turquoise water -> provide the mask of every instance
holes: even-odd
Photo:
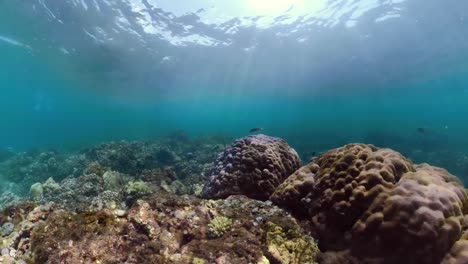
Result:
[[[230,46],[188,44],[184,46],[153,36],[142,36],[147,39],[145,46],[121,32],[105,41],[94,41],[80,29],[98,37],[96,26],[104,28],[115,14],[102,11],[98,16],[66,0],[62,5],[49,1],[31,1],[18,5],[8,0],[1,4],[0,49],[0,147],[19,151],[37,148],[76,149],[111,140],[139,140],[154,139],[175,131],[184,130],[191,136],[221,134],[236,138],[245,136],[252,127],[264,127],[264,133],[286,139],[306,159],[316,153],[352,142],[364,142],[392,148],[419,162],[426,162],[446,168],[459,177],[468,180],[468,124],[468,80],[464,63],[466,56],[466,35],[459,24],[448,28],[446,34],[436,37],[443,30],[440,25],[428,24],[434,16],[424,19],[418,16],[427,11],[439,16],[435,3],[420,12],[415,12],[418,1],[403,2],[403,16],[374,25],[368,18],[385,7],[376,8],[356,20],[361,22],[357,27],[328,29],[317,26],[306,32],[307,36],[318,36],[324,40],[297,49],[292,37],[270,42],[272,37],[289,26],[272,26],[268,29],[241,28]],[[130,13],[126,13],[130,29],[137,30]],[[369,44],[360,38],[367,34],[375,37]],[[244,49],[256,45],[256,53],[248,55]],[[448,15],[443,17],[441,24],[454,23]],[[179,16],[181,23],[192,23],[189,17]],[[407,28],[412,25],[408,32],[394,32],[394,28]],[[202,36],[216,36],[208,27]],[[393,41],[391,45],[382,44],[380,37]],[[168,27],[175,38],[179,29]],[[48,11],[41,10],[41,3],[48,4]],[[435,37],[434,43],[426,42],[430,35]],[[360,56],[361,60],[348,62],[354,56]],[[12,11],[21,11],[12,17]],[[201,28],[201,22],[192,22]],[[422,127],[425,133],[417,132]]]

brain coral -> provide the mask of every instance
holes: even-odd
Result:
[[[455,177],[444,170],[424,164],[415,166],[400,154],[389,149],[380,149],[370,145],[352,144],[326,152],[313,161],[316,163],[308,166],[319,167],[311,178],[305,178],[307,182],[301,184],[308,187],[298,192],[290,192],[278,191],[271,197],[274,202],[281,202],[298,196],[303,207],[296,206],[296,210],[304,210],[311,222],[312,229],[323,250],[349,250],[350,254],[363,260],[372,260],[376,263],[440,263],[446,254],[460,237],[465,227],[464,218],[467,208],[468,199],[465,190]],[[288,179],[276,190],[294,190],[301,185],[300,181]],[[462,251],[466,245],[459,241],[457,250],[452,248],[453,256],[447,256],[446,259],[464,256]],[[451,261],[446,263],[463,263]]]
[[[300,160],[298,154],[285,141],[281,139],[260,134],[261,135],[248,136],[235,141],[232,145],[227,147],[223,152],[219,154],[215,163],[215,167],[208,179],[204,187],[202,194],[203,198],[224,198],[234,194],[243,194],[251,198],[265,200],[274,192],[275,188],[285,180],[291,174],[300,167]]]

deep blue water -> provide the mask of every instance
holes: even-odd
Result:
[[[464,24],[466,4],[453,1],[392,1],[381,3],[351,20],[356,9],[345,5],[345,1],[327,1],[342,16],[301,17],[288,24],[276,21],[264,29],[253,23],[242,24],[234,19],[220,24],[211,24],[201,19],[202,14],[190,13],[179,15],[158,7],[157,2],[132,1],[143,5],[146,11],[134,11],[128,1],[85,1],[87,8],[79,1],[26,0],[21,2],[7,0],[0,3],[0,147],[18,150],[37,148],[73,149],[110,140],[142,140],[156,138],[178,130],[184,130],[190,135],[223,134],[238,138],[247,135],[250,128],[263,127],[266,134],[284,138],[306,158],[316,153],[351,142],[364,142],[392,148],[419,162],[426,162],[446,168],[464,180],[468,180],[468,83],[466,59],[468,54],[468,33]],[[169,33],[154,34],[143,31],[142,18],[152,21],[155,30]],[[398,13],[399,17],[376,22],[379,18]],[[320,22],[335,21],[339,24],[325,27]],[[117,23],[123,15],[128,23]],[[353,1],[358,4],[373,1]],[[350,27],[352,20],[358,24]]]

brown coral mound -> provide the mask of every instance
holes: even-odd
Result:
[[[313,162],[302,167],[284,181],[275,191],[270,198],[271,201],[280,206],[287,208],[299,216],[303,216],[307,214],[303,209],[303,204],[302,200],[310,191],[312,187],[315,183],[315,176],[319,169],[319,166]]]
[[[284,140],[264,135],[255,135],[242,138],[236,141],[219,154],[215,163],[215,167],[204,188],[202,194],[204,198],[225,198],[231,195],[238,194],[242,194],[255,199],[266,200],[283,181],[296,170],[300,167],[300,160],[298,154]]]
[[[380,149],[371,145],[351,144],[325,153],[318,157],[311,166],[319,166],[318,171],[304,182],[296,179],[298,172],[282,184],[271,198],[275,202],[283,206],[292,206],[297,210],[305,212],[310,220],[313,232],[323,250],[347,250],[350,256],[357,257],[363,263],[440,263],[449,250],[460,237],[466,225],[464,221],[468,200],[467,194],[459,181],[445,170],[424,164],[415,166],[400,154],[389,149]],[[463,258],[465,243],[459,242],[452,248],[453,256],[447,256],[446,259]],[[301,190],[287,192],[281,190]],[[293,201],[297,197],[301,199]]]
[[[388,149],[379,149],[371,145],[353,144],[331,150],[323,154],[315,161],[321,168],[315,178],[315,183],[306,198],[308,211],[318,236],[325,247],[332,245],[336,248],[338,243],[345,242],[347,233],[380,193],[391,188],[401,177],[404,173],[415,170],[411,162],[398,153]]]
[[[398,183],[390,190],[382,192],[374,201],[369,208],[356,223],[351,231],[353,240],[353,253],[358,255],[385,256],[387,261],[391,263],[404,260],[413,263],[439,263],[452,246],[461,236],[463,229],[464,214],[467,208],[468,197],[465,191],[456,178],[444,170],[424,164],[416,167],[417,171],[404,174]]]

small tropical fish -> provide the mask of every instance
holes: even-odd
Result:
[[[425,134],[426,132],[424,128],[417,128],[417,132],[421,134]]]
[[[251,128],[249,132],[251,133],[256,132],[263,130],[263,128],[252,128],[252,130]]]

